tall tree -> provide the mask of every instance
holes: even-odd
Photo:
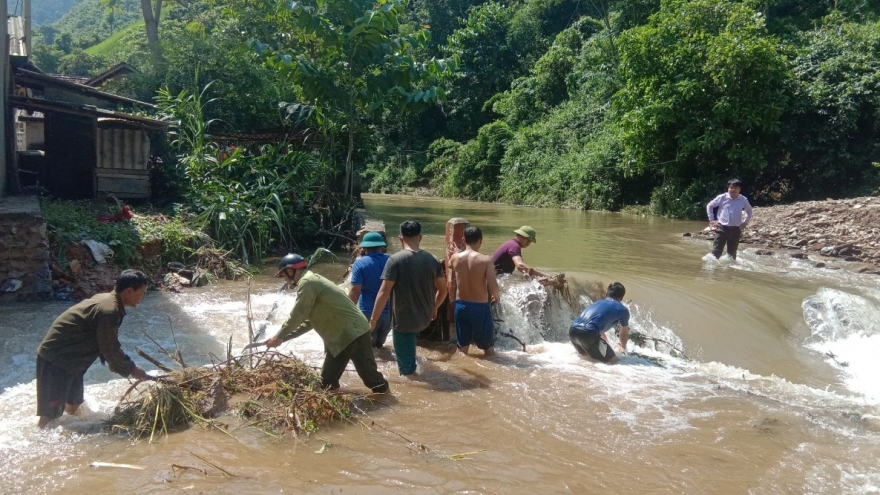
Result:
[[[343,132],[348,137],[344,171],[344,191],[353,193],[352,181],[356,135],[366,119],[373,117],[382,109],[414,109],[444,97],[442,82],[454,70],[454,64],[448,59],[419,60],[418,54],[431,38],[428,30],[417,29],[405,34],[399,31],[398,19],[407,4],[406,0],[304,0],[289,2],[246,2],[238,7],[250,9],[262,8],[263,23],[269,26],[257,27],[256,34],[265,38],[252,40],[252,45],[268,64],[285,74],[298,89],[302,101],[290,107],[298,110],[308,107],[318,125],[329,133]]]
[[[743,4],[714,0],[668,0],[646,25],[624,32],[620,42],[621,73],[626,82],[614,99],[615,107],[621,111],[620,126],[631,163],[639,171],[652,170],[669,179],[687,181],[716,172],[722,175],[735,173],[754,178],[766,165],[770,146],[778,140],[782,115],[791,96],[791,76],[787,64],[774,39],[767,34],[762,17]]]
[[[161,65],[162,56],[161,47],[159,43],[159,31],[158,31],[161,14],[162,4],[162,0],[140,0],[144,20],[147,39],[155,67]]]

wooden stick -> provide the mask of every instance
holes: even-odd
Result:
[[[175,352],[177,359],[178,364],[185,369],[186,366],[183,360],[181,351],[179,346],[176,340],[176,336],[173,325],[170,315],[168,315],[169,325],[176,351]]]
[[[190,454],[201,460],[206,463],[215,468],[232,477],[237,477],[237,476],[230,472],[205,459],[189,450],[187,450]]]
[[[112,463],[106,462],[94,461],[90,463],[90,467],[109,467],[130,469],[139,470],[143,470],[146,468],[143,466],[128,464]]]
[[[137,347],[135,347],[135,352],[140,356],[148,361],[164,372],[172,372],[173,370],[166,366]]]
[[[177,471],[176,473],[175,469],[184,470],[193,470],[198,471],[207,476],[207,471],[204,469],[189,466],[185,466],[176,464],[172,464],[171,467],[176,478],[177,474]]]

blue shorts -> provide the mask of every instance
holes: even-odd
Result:
[[[485,350],[494,346],[494,329],[490,306],[489,302],[483,303],[456,300],[454,315],[458,348],[468,347],[472,342],[476,344],[478,348]]]

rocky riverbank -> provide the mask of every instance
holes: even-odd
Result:
[[[829,262],[848,261],[847,268],[860,273],[870,273],[880,275],[880,197],[861,197],[851,199],[814,201],[760,208],[755,207],[753,221],[744,229],[741,241],[747,247],[758,247],[758,255],[772,255],[781,250],[795,258],[814,261],[817,267],[830,267]],[[714,233],[705,229],[695,236],[713,239]]]

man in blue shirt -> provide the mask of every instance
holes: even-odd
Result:
[[[742,186],[740,179],[731,179],[727,184],[727,192],[719,195],[707,204],[707,212],[710,223],[710,228],[716,232],[712,253],[717,260],[721,255],[726,244],[728,255],[735,260],[741,235],[741,228],[747,226],[752,217],[752,208],[746,197],[740,194]]]
[[[352,266],[351,277],[351,288],[348,295],[368,319],[372,314],[376,297],[382,282],[381,275],[389,258],[383,251],[387,244],[379,232],[368,232],[363,237],[359,246],[365,250],[365,255],[356,260]],[[379,350],[383,347],[391,327],[389,309],[390,303],[387,303],[375,328],[372,335],[372,345]]]
[[[580,355],[587,355],[602,362],[616,363],[618,359],[613,350],[609,347],[604,333],[615,325],[620,324],[620,342],[617,350],[623,355],[628,341],[630,311],[620,302],[625,294],[625,288],[620,282],[614,282],[608,286],[605,299],[600,300],[590,305],[582,311],[578,317],[572,322],[569,333],[570,340]]]

